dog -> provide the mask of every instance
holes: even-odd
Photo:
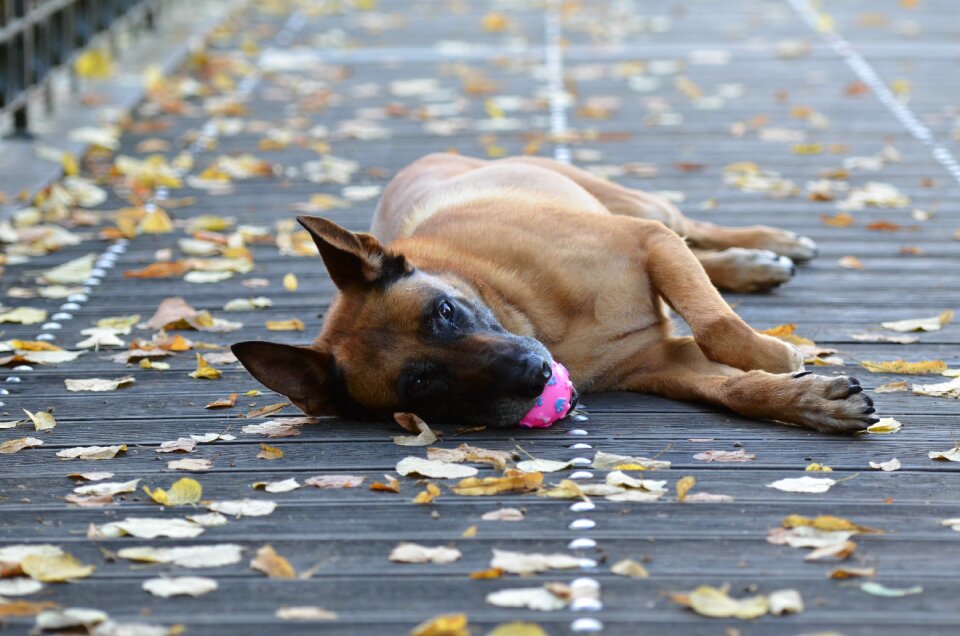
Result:
[[[354,418],[387,417],[396,412],[413,412],[430,421],[513,426],[524,416],[549,379],[554,358],[565,365],[580,392],[630,391],[715,404],[745,416],[836,432],[856,432],[877,421],[873,404],[855,378],[817,376],[803,370],[803,357],[794,346],[751,329],[727,304],[716,289],[755,290],[770,288],[792,275],[793,261],[813,258],[817,248],[811,240],[771,227],[727,228],[688,219],[667,200],[603,180],[574,167],[544,158],[520,157],[489,161],[448,154],[426,156],[400,171],[384,190],[369,233],[353,233],[328,220],[307,216],[297,217],[312,237],[337,291],[316,342],[306,348],[259,341],[238,342],[231,348],[244,367],[264,385],[284,395],[308,415],[337,415]],[[673,336],[669,309],[688,323],[693,336]]]

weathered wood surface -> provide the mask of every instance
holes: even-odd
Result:
[[[506,620],[536,621],[551,635],[572,633],[575,618],[595,617],[606,634],[907,634],[954,634],[959,625],[960,535],[939,522],[960,516],[960,474],[953,463],[931,461],[926,453],[951,448],[957,428],[957,401],[894,393],[875,395],[880,412],[906,424],[897,435],[841,438],[743,418],[711,408],[648,396],[613,394],[584,397],[589,419],[539,431],[492,429],[457,437],[455,425],[443,426],[445,447],[463,442],[563,461],[598,450],[669,459],[674,468],[654,475],[674,484],[681,475],[696,476],[699,490],[735,496],[733,504],[680,504],[671,496],[652,504],[597,503],[590,513],[571,512],[568,502],[517,495],[469,499],[445,492],[431,507],[409,503],[421,486],[406,478],[400,495],[367,490],[404,456],[423,452],[392,444],[392,425],[332,420],[304,428],[300,436],[272,439],[241,433],[249,409],[281,400],[268,392],[222,412],[202,409],[206,402],[257,386],[241,368],[227,364],[219,381],[192,381],[193,353],[178,354],[163,373],[115,364],[105,349],[63,365],[7,372],[2,420],[53,407],[59,426],[41,436],[45,446],[0,457],[0,544],[54,542],[98,569],[90,579],[48,587],[34,599],[105,610],[118,621],[184,625],[187,634],[406,634],[415,623],[440,613],[466,612],[477,635]],[[571,129],[587,137],[571,147],[603,153],[582,165],[653,164],[656,177],[618,176],[618,182],[644,189],[682,192],[690,216],[731,225],[774,224],[811,236],[822,252],[787,285],[766,296],[729,295],[738,312],[759,329],[795,322],[799,333],[838,350],[846,365],[816,371],[858,375],[868,390],[897,378],[931,384],[945,378],[872,374],[857,366],[861,360],[938,359],[960,366],[960,326],[951,325],[910,345],[855,343],[851,333],[881,333],[880,321],[920,317],[960,307],[958,184],[872,94],[851,89],[856,76],[783,2],[675,0],[647,3],[592,2],[563,16],[567,86],[576,96],[569,113]],[[254,86],[243,119],[304,132],[320,124],[332,131],[331,154],[360,162],[351,185],[384,185],[390,175],[422,154],[451,149],[479,156],[492,152],[553,154],[543,74],[545,13],[536,3],[382,2],[376,12],[327,13],[316,3],[262,3],[240,13],[216,40],[210,54],[238,56],[246,37],[257,37],[261,54],[268,49],[316,56],[325,66],[266,73]],[[153,262],[156,250],[175,246],[177,233],[137,237],[55,336],[69,349],[99,317],[136,313],[148,318],[164,298],[181,294],[194,306],[246,323],[239,333],[185,335],[216,344],[256,338],[305,343],[334,291],[317,258],[282,257],[273,244],[254,244],[255,271],[214,285],[190,285],[177,279],[130,280],[122,273]],[[953,0],[912,2],[829,2],[835,24],[887,81],[910,80],[911,106],[939,142],[954,150],[957,84]],[[85,539],[86,527],[130,516],[184,516],[181,509],[161,510],[142,492],[127,494],[107,508],[77,508],[62,501],[74,486],[67,473],[110,469],[118,480],[141,478],[141,485],[165,487],[185,473],[168,470],[156,446],[185,434],[231,431],[238,439],[201,445],[189,456],[213,460],[212,471],[194,474],[208,499],[270,498],[280,505],[267,517],[237,519],[191,540]],[[264,133],[246,130],[196,153],[197,172],[221,154],[250,152],[278,166],[277,177],[235,182],[227,195],[185,187],[170,197],[196,196],[194,205],[170,211],[177,220],[212,213],[271,228],[318,192],[341,197],[342,185],[307,181],[302,166],[320,156],[305,144],[272,151],[257,149]],[[903,157],[875,172],[851,169],[851,184],[892,183],[912,200],[907,208],[855,210],[856,225],[841,230],[820,222],[836,205],[797,196],[777,200],[723,185],[723,166],[750,160],[803,186],[850,157],[877,154],[889,142]],[[835,514],[887,533],[861,536],[853,565],[876,565],[878,580],[892,587],[923,586],[920,595],[889,599],[866,595],[854,582],[828,580],[831,564],[802,562],[804,551],[767,543],[768,530],[791,514]],[[665,597],[704,584],[730,584],[734,596],[796,587],[807,602],[802,614],[745,621],[701,618]],[[484,603],[488,591],[580,577],[599,580],[603,609],[596,612],[506,610]],[[598,567],[523,578],[469,580],[468,573],[488,567],[492,548],[559,553],[576,537],[594,538],[598,548],[572,552],[598,561]],[[125,546],[197,545],[235,541],[246,549],[242,563],[208,570],[136,565],[108,556]],[[450,136],[430,135],[413,111],[428,104],[416,96],[391,95],[391,80],[436,78],[468,128]],[[170,141],[173,157],[210,121],[194,98],[196,112],[174,116],[143,108],[134,122],[167,122],[169,128],[123,134],[120,153],[142,156],[136,145],[157,137]],[[198,573],[218,579],[221,589],[199,599],[154,597],[138,589],[143,578]],[[252,490],[252,482],[349,473],[365,477],[363,487],[346,490],[302,489],[275,496]],[[451,565],[400,565],[387,561],[392,546],[402,540],[458,546],[464,557]],[[787,494],[765,487],[775,479],[800,476],[811,461],[829,465],[842,482],[826,494]],[[108,246],[94,239],[7,269],[3,287],[32,284],[37,272]],[[249,556],[267,542],[310,579],[273,581],[248,568]],[[789,129],[826,148],[821,154],[796,155],[793,142],[760,140],[755,129],[735,138],[730,126],[766,115],[759,128]],[[72,446],[125,443],[128,452],[107,462],[60,461],[55,452]],[[63,378],[119,377],[128,373],[138,382],[114,393],[67,393]],[[505,113],[519,128],[491,133],[489,98],[498,95],[529,99],[524,109]],[[338,620],[319,624],[278,620],[278,607],[317,605],[338,613]],[[356,231],[367,228],[373,199],[322,213]],[[362,140],[337,137],[342,123],[359,117],[391,131],[389,138]],[[627,579],[610,574],[609,565],[626,557],[649,559],[650,579]],[[700,450],[742,448],[757,458],[737,465],[693,460]],[[219,311],[228,299],[259,295],[275,301],[268,311],[232,314]],[[658,84],[648,92],[632,91],[621,71],[639,60]],[[728,95],[717,108],[698,108],[676,84],[682,75],[707,95]],[[481,70],[496,86],[490,95],[465,93],[459,71]],[[482,513],[507,505],[526,509],[523,523],[483,522]],[[581,116],[592,97],[620,99],[606,120]],[[263,321],[297,317],[306,324],[306,332],[267,332]],[[819,131],[790,112],[803,106],[825,115],[830,125]],[[502,10],[512,25],[502,34],[483,31],[482,18]],[[33,339],[41,326],[5,325],[4,338]],[[55,313],[62,301],[4,299],[5,306],[31,305]],[[896,457],[904,464],[898,473],[873,472],[867,463]],[[285,451],[280,461],[255,460],[261,441]],[[0,619],[0,630],[25,634],[32,619]],[[869,231],[864,226],[882,219],[905,226],[898,232]],[[367,111],[400,104],[409,112],[377,119]],[[305,108],[310,98],[327,91],[332,98],[325,108]],[[658,111],[680,114],[678,125],[655,125]],[[270,287],[250,290],[239,282],[252,277],[268,278]],[[597,522],[592,530],[570,530],[570,522],[585,516]],[[22,426],[0,432],[0,441],[35,433]],[[283,291],[281,277],[296,272],[300,290]],[[839,268],[842,256],[857,256],[864,270]],[[697,64],[717,51],[730,52],[723,64]],[[926,222],[911,218],[913,207],[936,213]],[[113,193],[101,210],[128,205]],[[659,75],[650,65],[674,63],[677,69]],[[923,255],[902,255],[903,246],[920,247]],[[794,42],[810,51],[793,58]],[[477,537],[461,537],[474,524]]]

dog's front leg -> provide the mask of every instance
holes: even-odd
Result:
[[[830,377],[814,375],[808,372],[774,374],[763,371],[744,371],[707,359],[692,338],[668,338],[652,351],[644,352],[639,369],[626,377],[618,388],[635,392],[652,393],[680,400],[705,402],[722,406],[744,416],[799,425],[820,431],[846,433],[861,431],[876,421],[872,400],[864,393],[858,381],[850,376]]]

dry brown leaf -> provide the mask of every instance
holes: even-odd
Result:
[[[514,453],[507,451],[493,450],[471,446],[463,442],[455,449],[431,447],[426,450],[428,459],[452,463],[464,462],[487,463],[491,464],[497,469],[502,470],[506,468],[507,463],[513,459]]]
[[[563,570],[579,568],[583,562],[577,557],[566,554],[556,554],[526,553],[493,549],[493,555],[490,566],[512,574],[526,575],[553,570]]]
[[[173,470],[193,471],[198,472],[206,471],[212,469],[212,463],[210,459],[187,458],[170,461],[167,464],[167,468]]]
[[[611,572],[617,575],[634,578],[649,578],[649,573],[645,567],[640,563],[631,559],[624,559],[614,564],[611,568]]]
[[[393,437],[394,444],[405,446],[427,446],[437,441],[438,437],[423,420],[413,413],[394,413],[394,420],[405,429],[417,434],[413,436],[397,436]]]
[[[910,362],[903,360],[879,361],[878,362],[868,361],[861,361],[860,365],[870,371],[876,373],[909,374],[911,375],[928,374],[940,374],[948,368],[947,363],[941,360],[930,360],[915,362]]]
[[[886,322],[881,323],[881,326],[887,329],[899,332],[903,332],[926,331],[924,332],[938,331],[944,326],[951,323],[954,317],[954,312],[951,310],[947,310],[936,316],[926,318],[914,319]]]
[[[876,567],[861,567],[857,568],[853,567],[838,567],[831,570],[827,577],[831,579],[846,579],[858,577],[872,577],[876,575]]]
[[[95,392],[112,391],[116,390],[122,386],[133,384],[136,379],[132,376],[127,376],[113,380],[96,378],[88,379],[64,379],[67,391],[90,391]]]
[[[441,493],[439,487],[432,483],[428,483],[426,489],[417,494],[412,501],[413,504],[423,505],[432,503]]]
[[[268,444],[260,443],[260,452],[256,455],[257,459],[275,460],[283,458],[284,454],[282,450],[278,448],[267,445]]]
[[[460,559],[462,553],[457,549],[444,546],[429,547],[407,542],[401,542],[391,552],[389,556],[390,561],[405,563],[425,563],[444,564],[451,563]]]
[[[905,381],[896,381],[878,385],[874,390],[875,393],[885,393],[905,391],[910,387],[909,383]]]
[[[415,475],[429,478],[448,479],[469,477],[478,473],[476,468],[458,465],[436,460],[431,460],[408,456],[396,464],[396,471],[403,476]]]
[[[319,475],[305,480],[304,485],[324,489],[338,489],[359,487],[363,482],[365,478],[361,476],[347,475]]]
[[[377,491],[399,493],[401,486],[398,480],[390,475],[384,475],[385,481],[387,483],[377,482],[371,483],[370,490]]]
[[[76,459],[87,460],[105,460],[114,458],[119,453],[128,451],[126,444],[103,447],[102,446],[76,447],[62,450],[57,453],[57,456],[66,460]]]
[[[530,492],[538,490],[543,482],[543,474],[538,472],[530,473],[508,469],[502,477],[470,478],[462,480],[453,489],[456,494],[463,496],[478,496],[493,495],[505,492]]]
[[[44,582],[64,582],[89,577],[96,568],[92,565],[84,565],[69,553],[62,553],[58,555],[30,554],[20,561],[20,569],[28,576],[37,581]]]
[[[290,579],[296,578],[296,572],[287,559],[277,554],[273,547],[268,544],[258,549],[255,557],[250,563],[250,567],[263,573],[269,578]]]
[[[203,408],[207,409],[211,409],[230,408],[235,406],[239,393],[232,393],[226,398],[222,398],[209,403]]]
[[[410,636],[471,636],[468,624],[468,620],[466,614],[448,614],[434,617],[423,622],[414,627],[410,632]]]
[[[26,448],[33,448],[41,446],[45,443],[42,440],[31,437],[25,437],[21,438],[11,439],[0,443],[0,454],[10,454],[15,453]]]
[[[735,451],[711,450],[701,452],[694,455],[693,458],[697,460],[709,462],[743,462],[755,460],[756,455],[752,453],[748,453],[743,449],[739,449]]]
[[[522,521],[526,517],[522,510],[514,508],[503,508],[485,513],[480,518],[485,521]]]

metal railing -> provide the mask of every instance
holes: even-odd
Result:
[[[29,104],[31,96],[37,90],[49,90],[49,82],[54,71],[60,67],[68,67],[76,55],[101,34],[109,31],[119,20],[142,28],[153,28],[156,14],[164,0],[0,0],[0,114],[11,114],[15,135],[27,135],[29,127]],[[48,92],[47,105],[51,105]]]

